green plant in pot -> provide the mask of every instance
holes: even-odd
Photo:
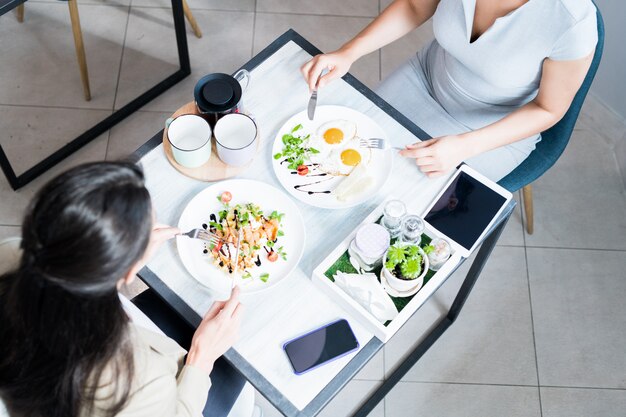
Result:
[[[421,288],[425,276],[429,267],[429,263],[428,258],[424,250],[417,245],[397,243],[389,247],[384,257],[383,273],[387,281],[391,287],[400,292],[406,292]]]

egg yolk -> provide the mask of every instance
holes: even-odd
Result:
[[[341,142],[343,140],[344,136],[343,131],[337,128],[331,128],[327,130],[326,130],[323,135],[325,142],[329,144],[337,144]]]
[[[353,149],[346,149],[341,153],[340,157],[343,164],[350,166],[354,166],[358,165],[361,161],[361,156],[359,152]]]

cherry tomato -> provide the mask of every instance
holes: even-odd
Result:
[[[215,253],[218,253],[221,249],[223,245],[222,241],[219,241],[215,246],[213,249],[214,254]]]
[[[300,165],[297,167],[297,171],[298,175],[304,176],[308,174],[309,168],[305,165]]]
[[[221,194],[220,199],[223,203],[229,203],[232,199],[232,195],[230,192],[226,191]]]
[[[268,253],[267,257],[270,262],[275,262],[278,258],[278,253],[274,251]]]

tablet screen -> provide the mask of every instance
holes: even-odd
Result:
[[[426,221],[439,231],[466,249],[470,250],[505,203],[507,199],[466,173],[462,171],[450,185],[433,206],[425,217]]]

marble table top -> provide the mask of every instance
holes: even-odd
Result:
[[[242,301],[246,306],[246,315],[243,321],[240,339],[226,357],[237,366],[244,367],[243,374],[284,413],[292,415],[314,415],[382,345],[360,322],[311,283],[312,270],[366,217],[369,212],[388,196],[402,197],[412,212],[422,212],[448,178],[430,180],[420,173],[412,161],[395,156],[393,172],[386,187],[361,206],[340,210],[325,210],[298,203],[308,231],[303,258],[286,281],[268,291],[243,296]],[[308,89],[298,70],[312,55],[288,37],[289,31],[245,66],[251,71],[252,78],[244,99],[246,108],[256,118],[261,136],[259,153],[247,171],[237,177],[260,180],[281,188],[271,166],[271,147],[278,130],[290,116],[305,109],[308,101]],[[284,342],[339,318],[347,318],[365,352],[356,352],[332,362],[304,375],[295,375],[282,349]],[[148,187],[153,199],[159,222],[176,225],[185,205],[208,184],[182,176],[166,161],[158,133],[149,147],[138,151],[146,173]],[[348,76],[331,84],[319,93],[318,105],[332,104],[350,107],[370,117],[384,129],[395,147],[415,142],[417,137],[429,137],[352,77]],[[151,275],[158,277],[165,290],[173,293],[190,315],[202,316],[216,298],[214,294],[188,274],[178,256],[174,242],[168,242],[147,266]]]

